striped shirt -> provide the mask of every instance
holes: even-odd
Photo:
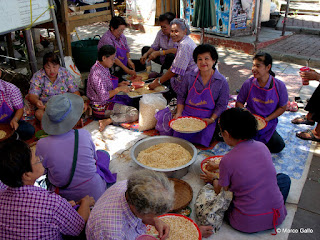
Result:
[[[171,71],[176,74],[183,76],[186,72],[194,70],[198,67],[197,66],[193,59],[193,52],[196,47],[196,45],[192,39],[188,36],[184,36],[182,40],[178,43],[178,47],[177,51],[176,56],[171,66]]]
[[[177,48],[177,43],[173,42],[172,39],[163,33],[161,29],[157,34],[155,39],[152,45],[151,44],[151,48],[155,50],[156,51],[162,50],[166,50],[174,48]],[[160,56],[160,60],[162,64],[164,63],[165,59],[165,55],[161,55],[163,56]]]
[[[84,227],[85,223],[83,219],[72,207],[65,199],[54,193],[35,186],[27,185],[17,188],[13,188],[9,187],[5,190],[0,192],[0,201],[1,205],[0,212],[0,239],[33,239],[37,240],[41,239],[45,240],[62,239],[62,234],[75,236],[79,235]]]
[[[127,189],[127,181],[122,181],[117,183],[107,190],[100,198],[96,203],[90,215],[86,228],[86,234],[87,240],[128,240],[132,240],[136,239],[140,235],[145,234],[146,228],[141,219],[136,217],[131,211],[125,197],[125,193]]]
[[[97,62],[91,67],[90,72],[88,77],[87,88],[87,97],[91,100],[90,104],[104,105],[106,104],[108,99],[110,98],[109,91],[113,90],[113,85],[111,79],[111,75],[109,69],[110,68],[106,68],[99,63],[99,61],[95,61]]]
[[[128,45],[126,37],[122,33],[119,39],[118,39],[112,34],[110,30],[108,30],[101,38],[98,44],[98,51],[102,46],[107,45],[111,45],[116,48],[123,48],[127,50],[127,52],[130,52],[130,49]]]
[[[46,74],[44,69],[40,69],[39,71],[35,73],[30,81],[30,85],[29,94],[33,94],[39,96],[39,99],[44,103],[46,103],[49,99],[51,97],[55,95],[59,95],[68,92],[73,93],[79,90],[74,80],[74,78],[71,74],[66,68],[60,67],[59,68],[57,78],[54,83],[50,81],[50,80]]]
[[[2,105],[4,101],[5,101],[10,108],[14,110],[16,110],[20,109],[24,107],[22,95],[19,88],[17,87],[13,84],[0,79],[0,93],[1,91],[0,98],[0,106]]]

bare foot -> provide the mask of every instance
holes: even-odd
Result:
[[[107,119],[99,120],[99,131],[102,132],[105,128],[106,126],[112,123],[112,122],[111,118],[109,118]]]
[[[207,238],[213,234],[213,227],[211,226],[199,226],[199,227],[202,237]]]

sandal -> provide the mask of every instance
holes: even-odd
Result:
[[[304,124],[309,125],[313,125],[316,123],[313,121],[311,121],[306,118],[306,115],[302,115],[302,116],[296,118],[291,121],[293,124]]]
[[[311,130],[307,130],[305,131],[304,131],[296,133],[296,136],[301,139],[305,140],[309,140],[313,141],[320,142],[320,138],[316,138],[315,136]],[[304,135],[308,134],[310,135],[309,137],[301,135],[301,134],[305,134]]]

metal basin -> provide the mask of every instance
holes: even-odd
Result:
[[[130,155],[134,162],[140,166],[144,168],[156,171],[165,173],[168,177],[173,178],[181,178],[185,175],[187,174],[188,168],[188,167],[196,161],[197,151],[194,145],[191,143],[183,139],[178,138],[169,136],[153,136],[155,137],[150,137],[142,140],[138,142],[132,147]],[[175,143],[180,145],[188,151],[189,151],[192,157],[192,159],[186,164],[175,168],[171,168],[165,169],[155,168],[144,165],[137,160],[137,157],[140,151],[142,151],[152,146],[161,143]]]

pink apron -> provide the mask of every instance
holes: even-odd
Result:
[[[273,85],[271,89],[266,89],[259,87],[256,83],[257,79],[254,79],[249,92],[247,100],[246,99],[247,104],[247,108],[251,113],[259,115],[265,118],[275,111],[278,107],[279,101],[279,97],[273,77],[272,78],[272,85]],[[277,117],[276,118],[268,122],[267,127],[259,131],[255,138],[255,140],[265,143],[268,143],[274,132],[276,128],[278,121]]]
[[[126,67],[127,65],[128,60],[127,57],[127,50],[121,41],[122,40],[119,40],[122,47],[116,47],[116,56]],[[114,44],[115,46],[117,45],[115,44]]]
[[[15,111],[11,108],[9,106],[6,102],[4,96],[2,92],[2,94],[3,102],[1,106],[0,107],[0,123],[9,123],[11,121],[11,117],[14,112]]]
[[[215,104],[210,88],[211,84],[211,78],[209,81],[208,87],[202,90],[202,92],[198,93],[195,87],[195,84],[198,78],[199,72],[193,84],[193,85],[190,89],[186,100],[184,109],[181,116],[192,116],[202,118],[210,118],[214,112]],[[215,130],[216,124],[216,120],[214,123],[210,124],[204,129],[201,132],[189,134],[174,132],[173,136],[177,137],[182,138],[191,142],[194,143],[200,144],[207,147],[209,146],[213,136]]]

